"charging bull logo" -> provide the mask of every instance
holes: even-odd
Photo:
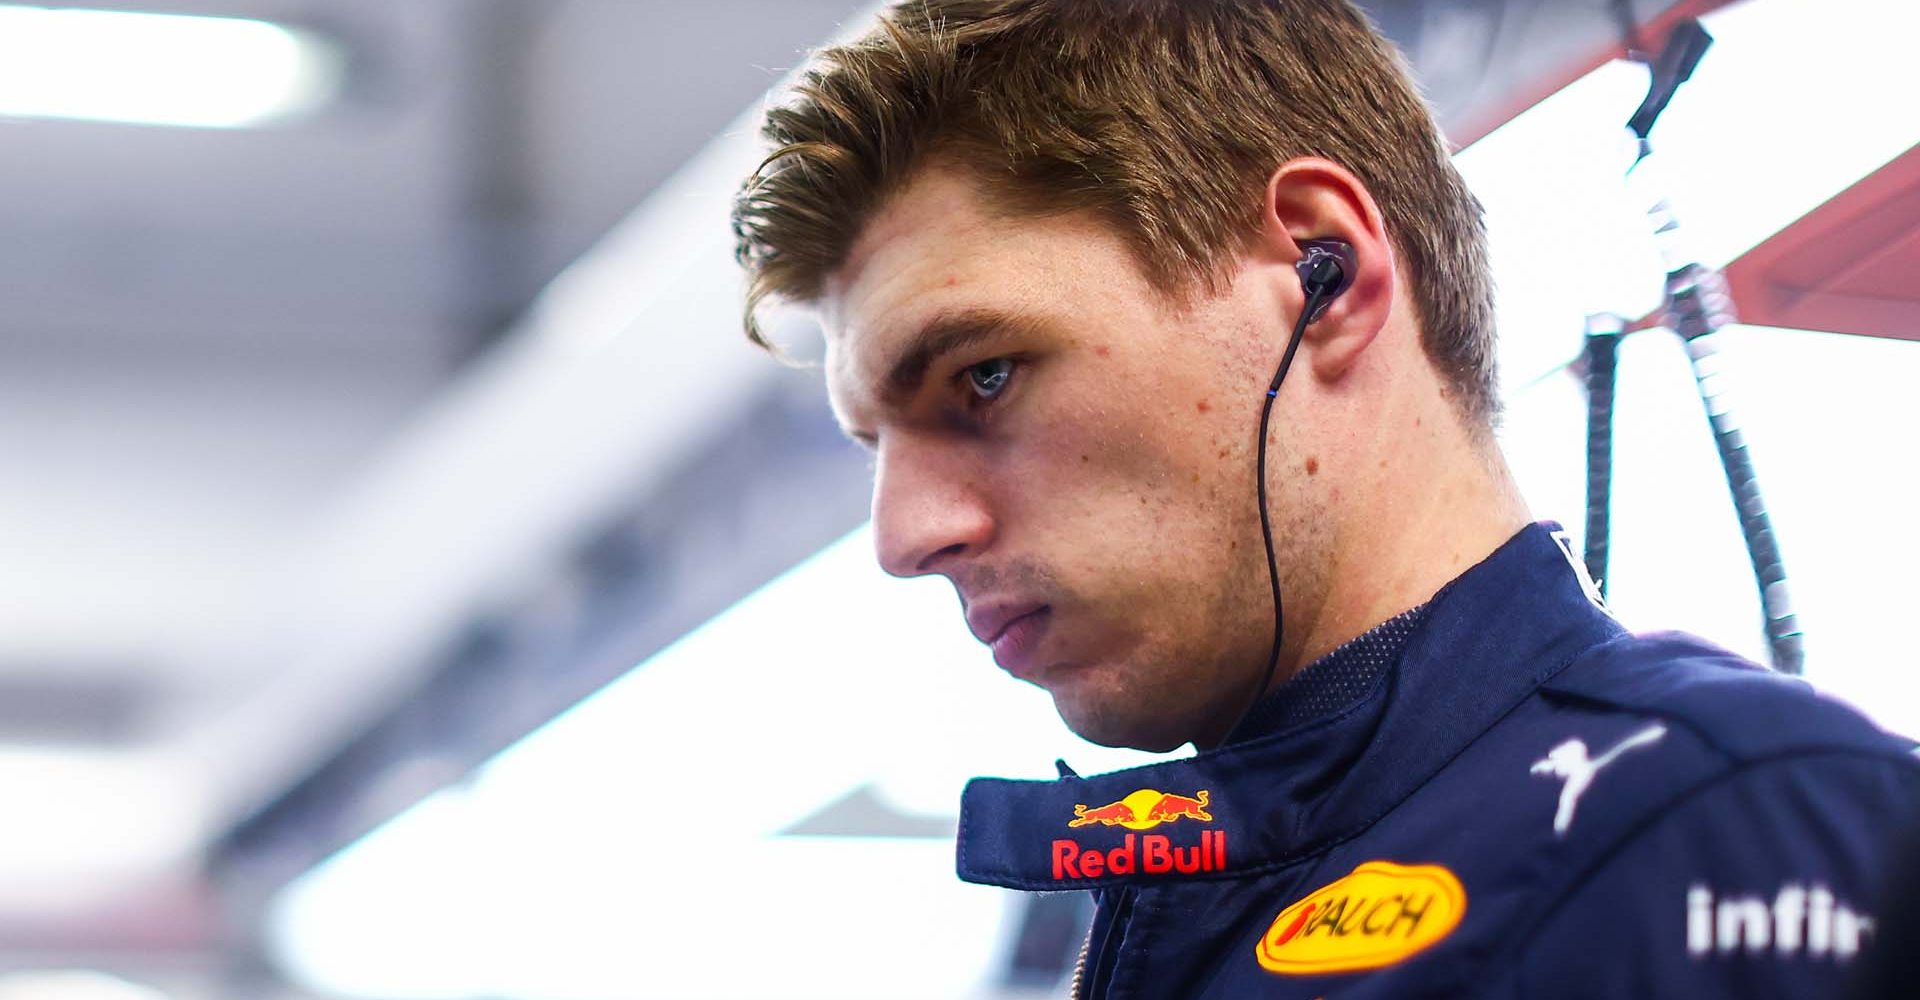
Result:
[[[1384,861],[1362,863],[1349,874],[1321,888],[1281,911],[1257,946],[1257,960],[1264,969],[1281,975],[1312,975],[1372,969],[1400,962],[1445,938],[1460,923],[1467,905],[1465,889],[1452,871],[1437,865],[1401,865]]]
[[[1213,818],[1208,811],[1209,791],[1202,789],[1193,797],[1161,792],[1151,789],[1144,789],[1133,792],[1119,801],[1093,808],[1080,804],[1074,807],[1074,819],[1067,824],[1071,829],[1096,824],[1117,825],[1134,830],[1145,830],[1185,817],[1209,823]]]
[[[1226,863],[1226,833],[1220,830],[1201,831],[1198,845],[1175,845],[1170,837],[1158,834],[1126,834],[1119,845],[1110,849],[1092,849],[1070,839],[1057,839],[1052,844],[1053,878],[1058,879],[1096,878],[1105,875],[1189,873],[1223,871]],[[1100,825],[1143,831],[1186,818],[1204,823],[1214,820],[1209,810],[1209,791],[1204,789],[1191,796],[1140,789],[1115,802],[1095,807],[1076,803],[1069,829]]]

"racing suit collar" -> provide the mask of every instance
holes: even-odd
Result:
[[[1222,744],[1233,744],[1309,724],[1331,716],[1364,699],[1401,658],[1406,647],[1425,620],[1431,603],[1423,603],[1371,628],[1306,666],[1254,707]]]
[[[1181,878],[1227,877],[1282,866],[1360,832],[1423,784],[1459,751],[1583,650],[1626,633],[1599,605],[1560,525],[1545,520],[1529,525],[1435,594],[1401,655],[1362,696],[1316,719],[1297,724],[1253,726],[1233,742],[1187,758],[1099,775],[1044,781],[979,778],[963,793],[957,847],[957,870],[963,880],[1026,889],[1065,889]]]

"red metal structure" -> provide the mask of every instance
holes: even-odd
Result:
[[[1742,323],[1920,341],[1920,146],[1915,146],[1730,263],[1724,271]]]

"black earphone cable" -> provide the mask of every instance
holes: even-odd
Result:
[[[1257,446],[1257,491],[1262,531],[1274,609],[1274,631],[1269,660],[1260,683],[1253,691],[1238,719],[1222,742],[1230,742],[1260,702],[1272,680],[1283,636],[1282,604],[1267,501],[1266,448],[1271,411],[1279,389],[1290,367],[1304,332],[1330,291],[1339,285],[1339,269],[1335,267],[1330,281],[1316,267],[1314,276],[1305,281],[1307,295],[1280,364],[1266,393],[1261,416]]]

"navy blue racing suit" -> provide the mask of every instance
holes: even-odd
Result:
[[[1050,782],[978,778],[964,792],[956,859],[962,879],[1028,890],[1091,889],[1097,904],[1077,991],[1098,1000],[1474,997],[1625,998],[1836,997],[1875,936],[1876,893],[1898,834],[1920,820],[1920,767],[1912,741],[1885,733],[1848,708],[1708,642],[1679,632],[1632,634],[1609,614],[1557,523],[1532,523],[1430,599],[1310,665],[1266,699],[1223,747],[1151,766]]]

